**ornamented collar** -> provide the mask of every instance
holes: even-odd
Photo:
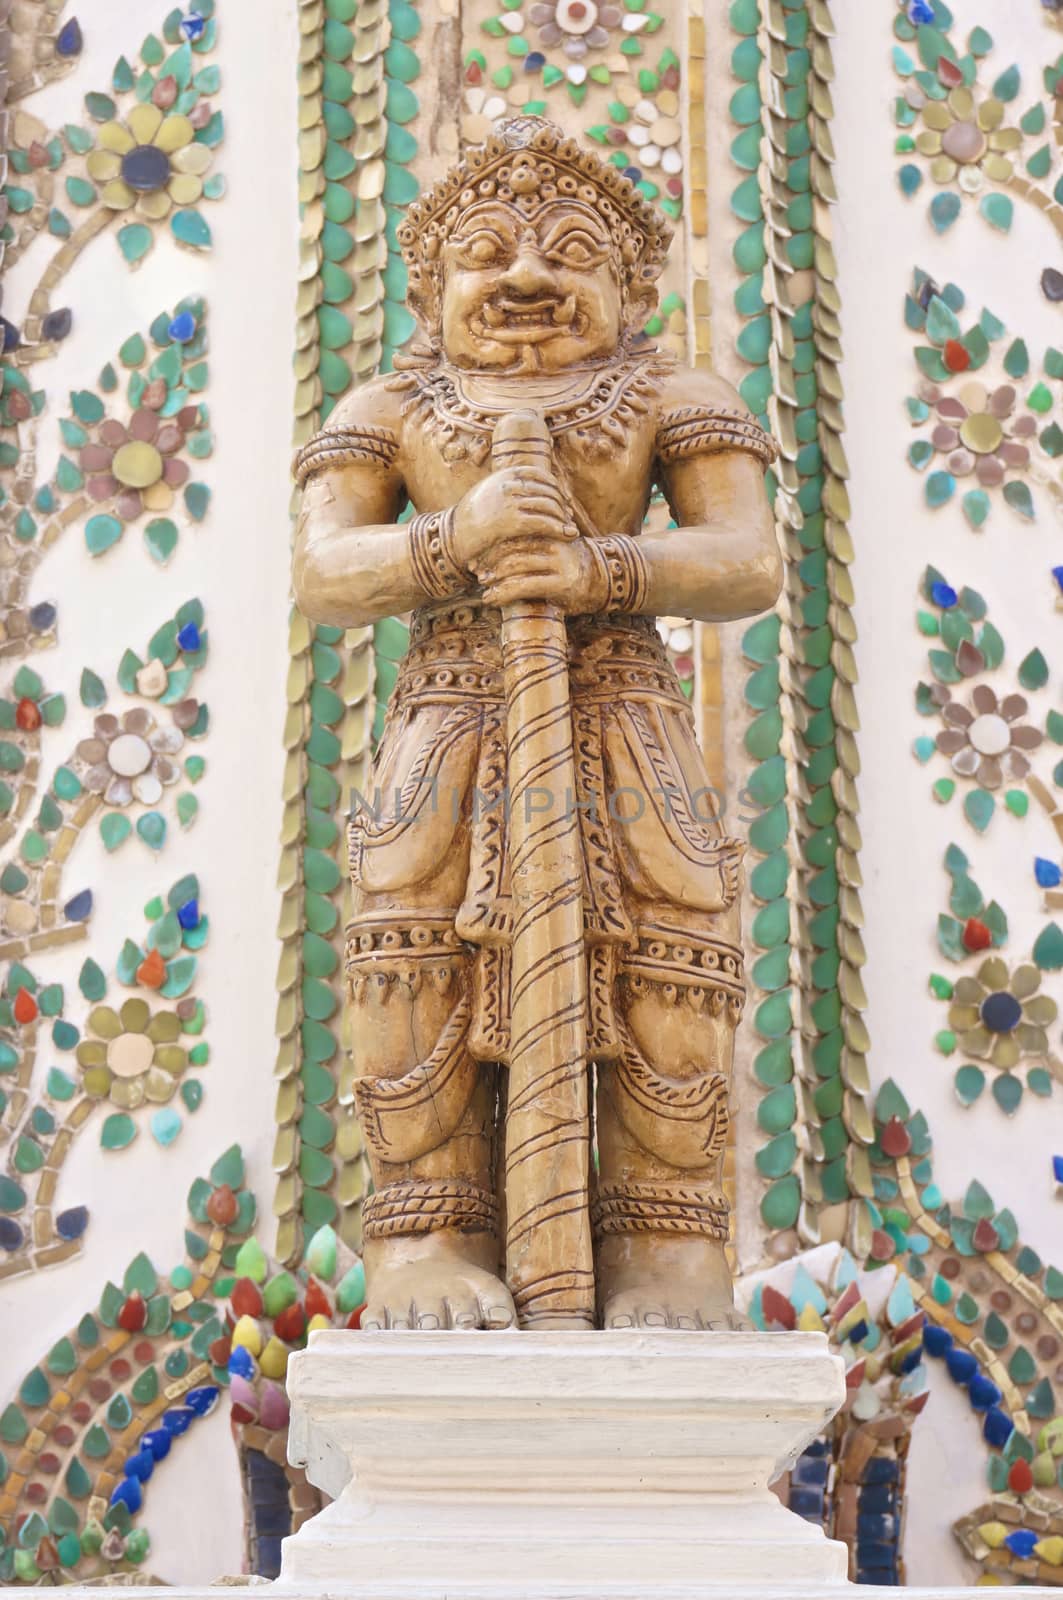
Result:
[[[625,445],[629,433],[661,394],[662,381],[675,364],[673,358],[656,350],[620,356],[613,363],[580,374],[583,381],[568,388],[561,399],[544,407],[544,415],[553,438],[569,434],[577,448],[587,456],[610,457]],[[440,361],[431,365],[410,367],[392,377],[387,387],[404,395],[402,417],[412,416],[439,440],[442,458],[451,463],[470,458],[479,466],[489,455],[495,422],[513,409],[515,396],[500,397],[496,402],[470,398],[467,374]]]

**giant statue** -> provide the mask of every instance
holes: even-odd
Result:
[[[302,501],[295,560],[296,601],[310,620],[349,627],[412,612],[410,645],[389,704],[371,788],[352,805],[349,841],[354,910],[346,945],[358,1109],[374,1180],[363,1214],[368,1293],[362,1328],[731,1328],[737,1326],[726,1250],[730,1219],[722,1182],[734,1033],[745,997],[739,919],[741,842],[725,832],[696,742],[692,713],[655,629],[659,614],[716,622],[755,615],[775,603],[782,576],[763,476],[776,448],[730,387],[709,371],[684,369],[643,335],[671,237],[665,221],[620,172],[536,117],[503,122],[409,210],[399,235],[422,337],[387,374],[351,391],[296,458]],[[666,499],[674,525],[653,532],[643,524],[655,489]]]

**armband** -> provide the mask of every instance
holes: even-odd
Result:
[[[778,448],[772,436],[748,413],[737,409],[690,406],[669,411],[662,420],[657,439],[657,457],[665,465],[697,455],[727,450],[740,450],[751,454],[766,468],[779,456]]]
[[[293,476],[300,489],[316,473],[355,463],[375,464],[389,470],[394,465],[399,451],[398,440],[390,429],[382,427],[346,427],[338,426],[321,428],[296,454],[293,464]]]

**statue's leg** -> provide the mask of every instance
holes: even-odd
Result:
[[[726,1254],[730,1218],[722,1184],[734,1035],[743,999],[737,906],[720,915],[694,918],[666,907],[638,928],[638,949],[621,957],[615,987],[616,1047],[613,1059],[597,1067],[598,1188],[594,1208],[601,1324],[605,1327],[733,1328],[746,1325],[734,1312],[731,1274]]]
[[[497,1068],[474,1059],[469,1050],[472,958],[442,918],[403,925],[398,918],[357,918],[349,947],[356,1105],[366,1142],[375,1189],[363,1212],[368,1296],[362,1328],[506,1327],[513,1321],[513,1305],[500,1277],[500,1244],[495,1179]]]

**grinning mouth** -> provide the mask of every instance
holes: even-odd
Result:
[[[478,314],[470,320],[473,333],[498,341],[514,341],[543,340],[565,333],[580,333],[584,319],[577,315],[574,295],[561,298],[551,295],[532,300],[498,297],[485,303]]]

